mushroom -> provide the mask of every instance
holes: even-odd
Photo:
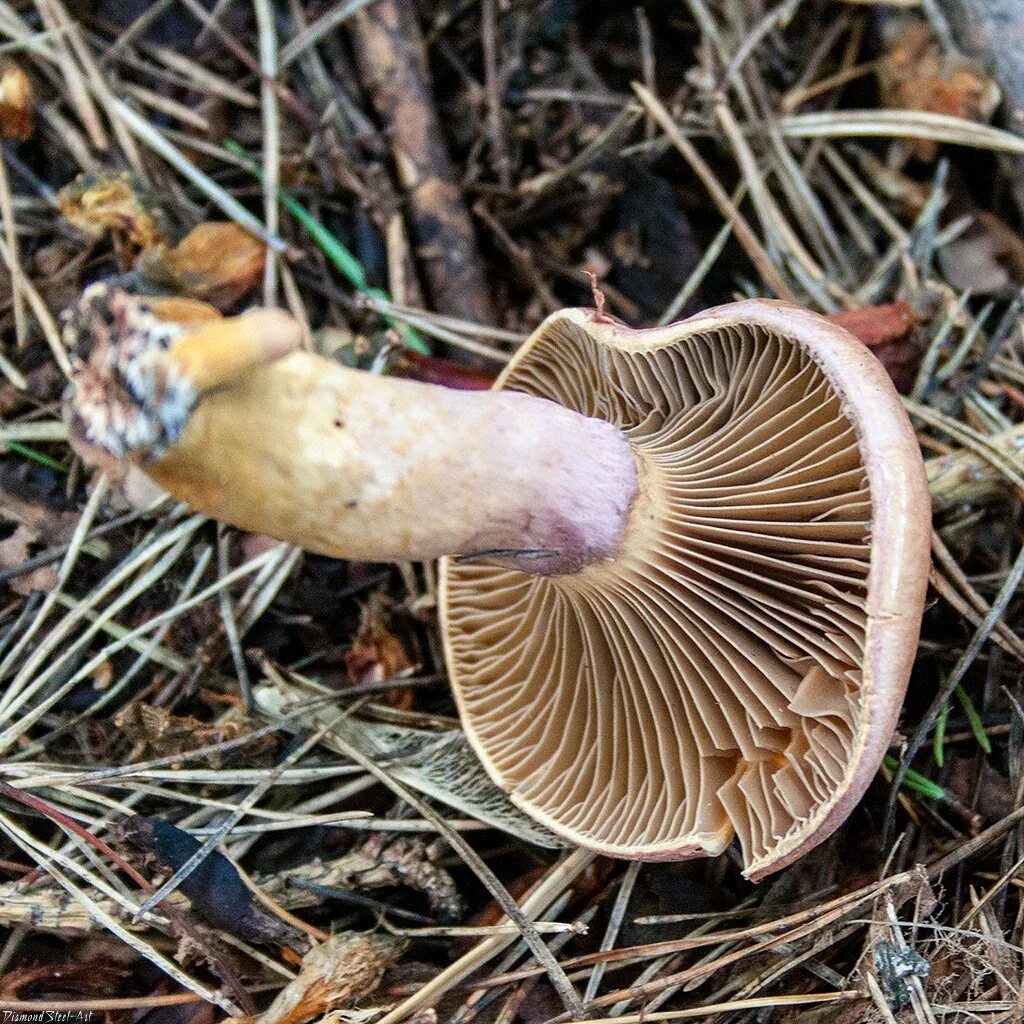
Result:
[[[571,309],[551,315],[524,344],[491,392],[463,392],[352,371],[298,348],[298,330],[285,314],[263,311],[200,326],[191,334],[158,322],[142,301],[94,285],[70,319],[84,357],[70,404],[73,438],[87,454],[134,461],[164,488],[210,515],[329,555],[370,560],[441,559],[440,611],[449,673],[467,735],[489,773],[522,809],[563,837],[608,855],[651,861],[716,855],[738,835],[746,874],[755,880],[794,861],[845,820],[876,772],[895,727],[916,648],[929,565],[930,503],[921,454],[899,399],[880,363],[844,329],[793,305],[756,299],[722,306],[666,328],[634,331],[594,311]]]

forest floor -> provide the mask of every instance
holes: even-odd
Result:
[[[1024,417],[1024,138],[1006,125],[989,62],[963,57],[935,3],[789,0],[767,10],[756,0],[608,3],[579,0],[280,0],[15,0],[1,3],[0,162],[0,443],[0,1009],[105,1014],[113,1021],[196,1024],[249,1014],[264,1024],[553,1021],[992,1022],[1024,1021],[1024,600],[1023,469],[1014,452]],[[229,314],[253,304],[282,304],[309,327],[313,345],[350,365],[466,387],[485,387],[547,313],[592,302],[592,274],[611,314],[635,326],[663,324],[740,296],[777,296],[841,319],[881,360],[904,396],[926,458],[969,451],[980,473],[935,509],[931,583],[918,655],[900,725],[880,774],[844,827],[802,859],[757,885],[743,879],[739,855],[641,867],[555,847],[487,788],[459,785],[475,767],[435,741],[459,732],[438,634],[435,567],[337,562],[218,525],[128,480],[103,480],[71,451],[61,405],[72,363],[60,318],[92,281],[206,302]],[[501,917],[509,896],[526,900],[523,920]]]

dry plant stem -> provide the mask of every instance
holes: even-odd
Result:
[[[926,467],[934,512],[939,512],[963,504],[984,504],[1008,496],[1010,492],[1005,476],[990,462],[970,450],[961,450],[926,460]],[[1015,461],[1024,447],[1024,426],[1018,426],[991,437],[990,442],[1001,452]]]
[[[397,174],[408,199],[412,233],[435,305],[442,312],[485,323],[493,322],[495,318],[473,233],[473,227],[459,189],[434,103],[424,46],[413,5],[396,0],[378,0],[351,18],[350,26],[361,77],[391,140]]]
[[[363,373],[297,349],[302,336],[296,322],[282,312],[265,310],[206,324],[190,334],[167,337],[177,327],[159,324],[144,306],[121,294],[96,287],[87,292],[68,336],[93,340],[88,359],[77,374],[72,430],[78,446],[95,461],[132,457],[164,489],[217,519],[327,555],[373,561],[431,560],[445,555],[482,556],[538,573],[567,573],[617,553],[638,486],[636,459],[620,429],[537,396],[510,392],[467,392]]]

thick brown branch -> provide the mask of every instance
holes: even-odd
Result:
[[[378,0],[351,19],[351,30],[360,76],[389,137],[399,179],[407,199],[411,230],[433,303],[439,311],[481,323],[494,322],[494,315],[475,240],[473,227],[458,186],[435,107],[425,49],[412,4],[398,0]]]

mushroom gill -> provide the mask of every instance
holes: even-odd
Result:
[[[837,828],[872,778],[894,727],[915,647],[927,570],[928,499],[913,435],[883,371],[849,335],[793,308],[761,301],[736,304],[662,331],[634,332],[575,311],[549,318],[498,384],[543,397],[620,426],[637,457],[641,486],[619,554],[572,575],[540,576],[486,564],[445,561],[442,609],[452,681],[469,737],[494,777],[521,807],[560,834],[612,855],[657,860],[719,853],[738,835],[748,875],[757,878],[786,864]]]

